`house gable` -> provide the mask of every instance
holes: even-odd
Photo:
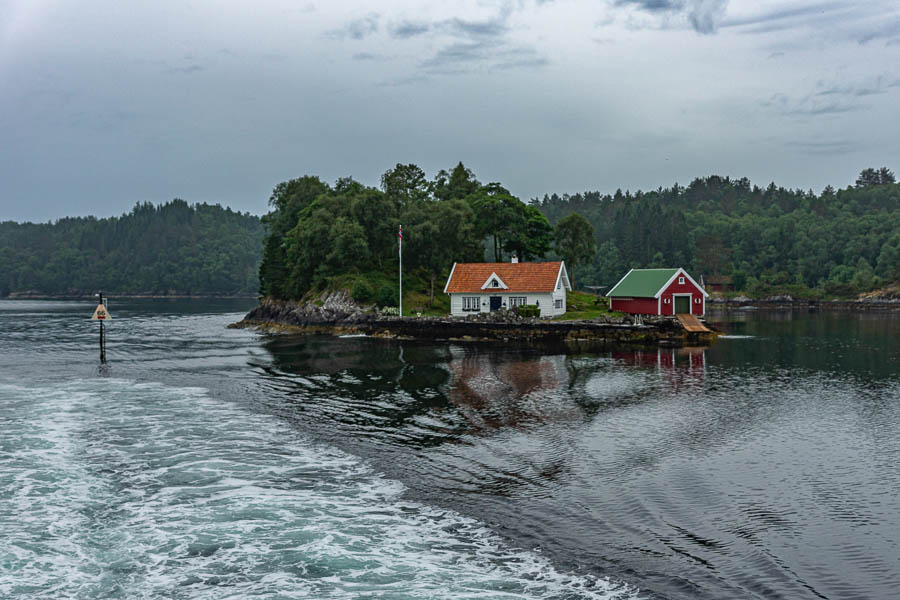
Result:
[[[482,290],[489,289],[501,289],[508,290],[509,288],[498,275],[493,271],[481,287]]]
[[[572,291],[571,285],[568,276],[567,271],[565,267],[564,262],[560,262],[560,267],[559,272],[557,276],[556,284],[554,288],[555,290],[560,288],[560,282],[566,291]]]
[[[660,289],[655,296],[657,298],[675,282],[680,277],[684,277],[686,281],[691,283],[696,289],[702,293],[704,298],[707,298],[709,295],[702,286],[701,286],[683,269],[679,268],[665,284]]]

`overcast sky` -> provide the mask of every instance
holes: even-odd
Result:
[[[277,182],[312,173],[330,182],[347,174],[371,186],[397,162],[419,164],[429,176],[462,160],[483,182],[499,181],[524,200],[548,193],[652,189],[714,173],[818,191],[827,184],[845,188],[862,168],[886,166],[900,172],[900,1],[843,2],[702,0],[554,0],[421,2],[410,0],[355,1],[88,1],[0,0],[0,220],[47,220],[69,215],[117,215],[144,201],[217,202],[257,214],[266,212],[269,193]]]

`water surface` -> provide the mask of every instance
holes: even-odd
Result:
[[[97,368],[96,332],[87,303],[4,302],[0,302],[0,491],[0,530],[11,543],[0,554],[0,596],[121,597],[650,598],[893,598],[900,581],[900,375],[900,319],[886,315],[737,312],[714,318],[730,334],[709,349],[580,351],[325,337],[271,337],[223,328],[239,317],[243,305],[153,301],[111,304],[107,368]]]

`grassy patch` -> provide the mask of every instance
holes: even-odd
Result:
[[[623,313],[609,310],[606,298],[598,295],[579,291],[574,291],[567,294],[567,311],[565,314],[555,317],[554,320],[566,321],[567,320],[586,320],[601,317],[621,317]]]

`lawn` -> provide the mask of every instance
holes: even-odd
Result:
[[[555,317],[554,320],[587,320],[602,317],[622,317],[623,313],[616,311],[609,311],[606,298],[592,293],[577,291],[567,293],[567,311],[565,314]]]

